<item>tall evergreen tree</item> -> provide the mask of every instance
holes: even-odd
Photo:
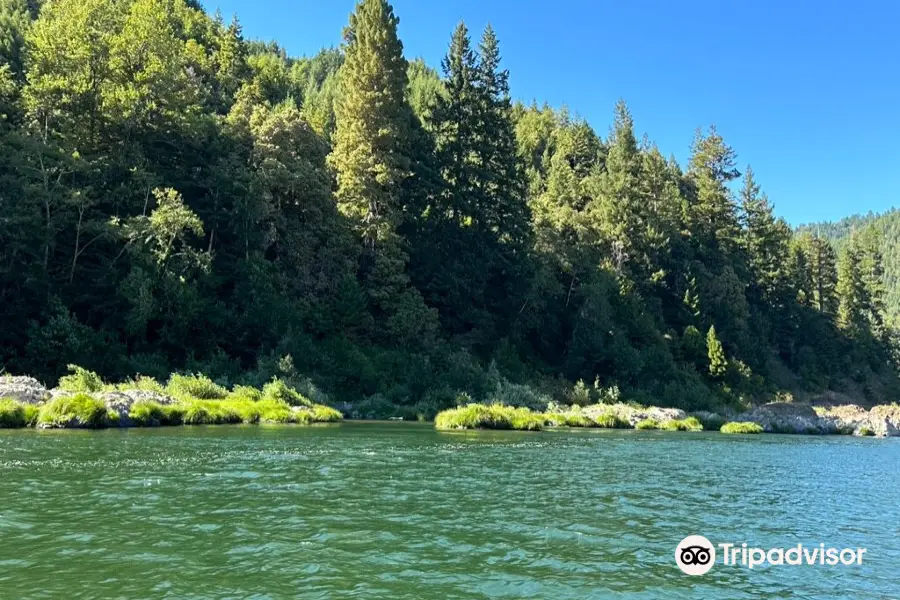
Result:
[[[392,338],[407,343],[419,340],[423,331],[434,332],[434,317],[425,307],[419,292],[410,286],[406,270],[408,257],[398,230],[404,218],[400,189],[404,180],[410,176],[411,160],[405,150],[412,114],[405,97],[407,85],[407,65],[397,33],[398,20],[387,0],[360,0],[345,32],[345,60],[340,79],[340,97],[336,107],[336,127],[333,151],[329,158],[338,178],[336,196],[340,210],[351,220],[364,248],[360,274],[378,323],[382,323],[380,335],[386,342]]]

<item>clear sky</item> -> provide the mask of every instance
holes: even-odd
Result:
[[[426,0],[393,0],[407,57],[421,57],[438,68],[455,24],[462,19],[477,36],[488,21],[496,28],[515,99],[568,106],[571,112],[586,118],[603,137],[607,135],[616,99],[624,98],[631,108],[639,135],[646,132],[665,154],[674,154],[683,165],[696,127],[714,124],[737,152],[742,167],[749,163],[780,214],[793,224],[837,218],[859,212],[882,211],[900,203],[900,2],[893,0],[686,0],[682,1],[602,0],[460,0],[445,2]],[[355,0],[202,0],[208,10],[220,9],[226,18],[237,13],[247,38],[276,39],[292,55],[312,54],[324,46],[337,46]]]

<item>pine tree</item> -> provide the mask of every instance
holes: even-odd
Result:
[[[774,217],[772,208],[766,195],[760,193],[760,189],[755,180],[752,169],[748,165],[744,178],[744,184],[741,194],[741,205],[744,228],[743,235],[743,245],[749,264],[751,279],[762,300],[780,306],[787,300],[784,294],[787,277],[785,266],[785,258],[789,253],[790,230],[786,223]]]
[[[866,330],[866,316],[865,312],[868,304],[868,297],[864,279],[860,266],[861,259],[860,252],[854,237],[842,250],[838,258],[836,294],[839,302],[836,320],[838,326],[852,335],[858,335]]]
[[[716,334],[715,326],[711,326],[708,331],[706,340],[709,363],[709,371],[712,377],[719,378],[723,376],[726,372],[728,364],[723,347]]]
[[[360,275],[381,330],[379,335],[386,342],[419,343],[423,332],[433,333],[435,326],[434,315],[426,308],[418,291],[410,286],[406,270],[408,257],[398,230],[403,223],[402,184],[411,174],[412,162],[408,153],[411,124],[414,118],[405,97],[407,82],[407,65],[397,33],[398,20],[387,0],[361,0],[350,18],[350,25],[345,31],[345,59],[340,78],[340,96],[336,106],[336,126],[333,151],[328,159],[337,175],[336,197],[340,210],[351,222],[364,247]]]

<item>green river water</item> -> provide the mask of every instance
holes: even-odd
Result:
[[[624,431],[480,432],[437,433],[428,425],[397,423],[348,423],[314,427],[209,427],[91,432],[0,431],[0,598],[359,599],[804,598],[900,598],[900,442],[838,437],[762,436]],[[673,561],[676,544],[688,534],[766,548],[804,545],[867,548],[863,565],[742,567],[717,564],[706,576],[684,576]]]

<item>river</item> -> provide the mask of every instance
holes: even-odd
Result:
[[[90,432],[0,430],[0,598],[373,599],[795,598],[900,598],[900,441],[842,437],[754,436],[649,431],[436,432],[428,425],[401,423],[347,423],[331,426],[232,426]],[[705,576],[683,575],[673,560],[676,544],[692,533],[712,540],[767,548],[820,545],[868,549],[862,565],[741,567],[718,564]]]

